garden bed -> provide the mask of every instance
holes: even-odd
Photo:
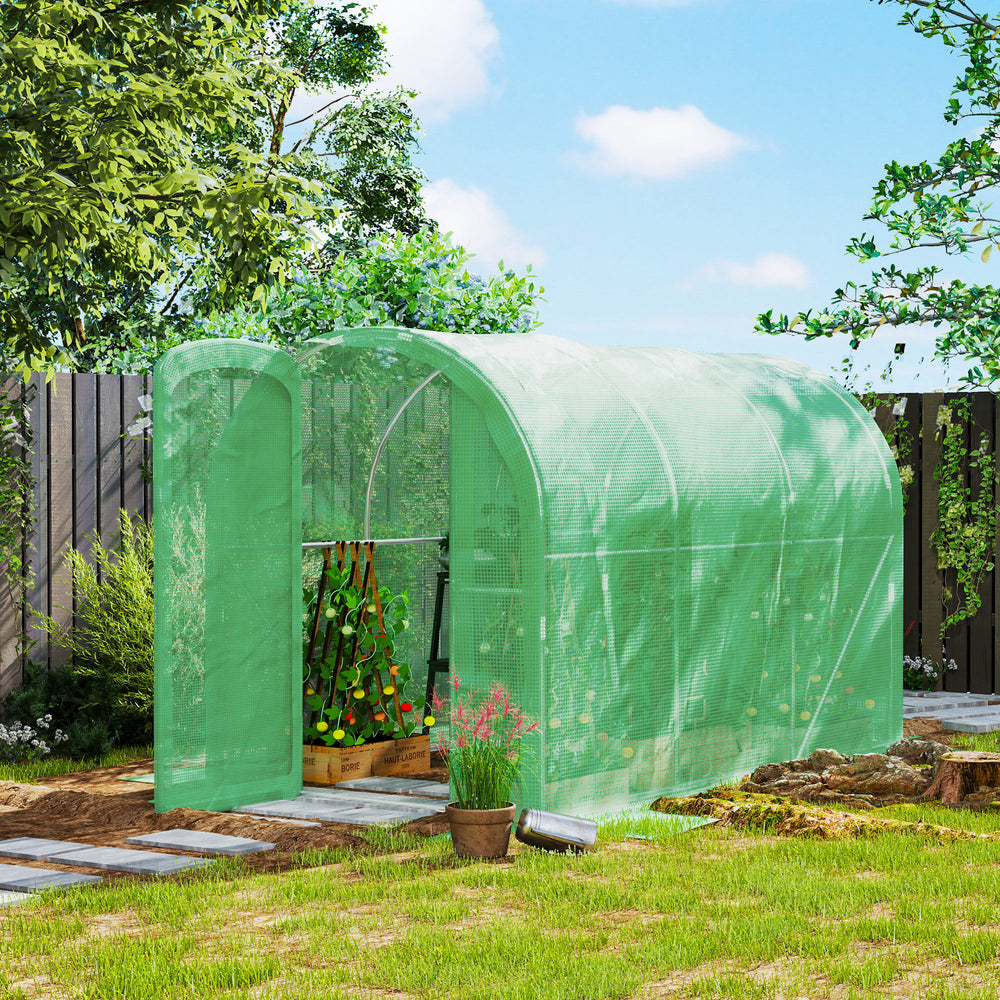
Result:
[[[317,852],[338,848],[361,854],[379,854],[378,838],[366,838],[367,829],[330,822],[314,828],[253,819],[240,814],[211,812],[183,808],[156,815],[152,802],[152,785],[123,779],[152,771],[151,758],[128,766],[104,768],[45,778],[44,783],[28,784],[0,781],[0,839],[29,836],[88,843],[96,846],[131,847],[126,838],[172,828],[184,828],[258,839],[277,844],[274,850],[240,858],[241,870],[255,872],[272,872],[329,863]],[[447,832],[447,820],[440,815],[404,823],[400,829],[421,837]],[[17,864],[93,874],[93,870],[54,863],[17,860]],[[445,768],[439,766],[411,777],[429,780],[446,780]],[[106,872],[105,880],[152,877]]]

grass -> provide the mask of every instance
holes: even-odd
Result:
[[[276,1000],[536,1000],[653,1000],[664,997],[776,1000],[780,998],[978,1000],[995,997],[1000,971],[1000,815],[921,805],[880,810],[878,814],[992,835],[992,839],[942,843],[930,836],[889,834],[854,840],[783,838],[711,825],[680,834],[654,821],[642,826],[646,840],[625,839],[635,821],[610,820],[599,826],[597,851],[581,856],[548,854],[520,848],[504,863],[471,862],[454,856],[447,840],[417,838],[399,829],[368,829],[363,835],[388,856],[327,851],[302,859],[321,866],[268,875],[250,874],[239,858],[225,859],[190,875],[159,881],[131,881],[51,895],[0,911],[0,1000],[46,997],[115,1000],[272,998]]]
[[[272,997],[276,1000],[447,998],[478,1000],[808,996],[842,998],[913,996],[958,1000],[990,996],[1000,968],[998,841],[939,844],[928,838],[890,836],[850,841],[782,839],[707,826],[681,835],[653,826],[648,841],[623,841],[613,822],[600,827],[598,851],[579,857],[520,850],[506,863],[477,863],[455,858],[446,841],[414,841],[393,830],[373,834],[384,847],[409,849],[406,857],[339,855],[333,865],[264,876],[240,874],[240,859],[230,859],[182,879],[126,883],[54,895],[0,913],[0,997],[150,998]]]
[[[143,747],[128,747],[114,749],[98,758],[79,761],[52,755],[47,756],[35,762],[20,764],[8,764],[0,763],[0,781],[10,781],[24,783],[34,783],[48,777],[90,770],[100,767],[111,767],[131,764],[138,760],[153,757],[153,749],[150,745]]]

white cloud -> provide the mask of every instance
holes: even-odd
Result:
[[[504,211],[496,205],[485,191],[474,186],[462,187],[447,177],[426,185],[423,191],[424,205],[429,215],[438,222],[442,232],[452,232],[454,241],[476,256],[476,265],[492,272],[501,258],[506,266],[521,269],[529,263],[534,267],[542,266],[548,260],[545,251],[528,243],[526,237],[512,226]]]
[[[371,20],[385,25],[390,70],[379,87],[402,86],[420,92],[414,106],[422,121],[430,122],[444,119],[460,108],[476,104],[496,93],[498,88],[490,79],[490,67],[499,55],[499,32],[482,0],[377,0]]]
[[[570,155],[579,165],[590,172],[604,176],[625,176],[661,180],[677,179],[702,167],[727,160],[740,150],[753,148],[749,140],[710,121],[699,108],[687,104],[676,110],[667,108],[640,110],[616,104],[594,116],[581,115],[576,119],[575,128],[580,137],[594,146],[590,151]]]
[[[786,287],[803,289],[809,286],[811,278],[807,269],[801,261],[787,254],[771,252],[760,255],[750,264],[727,260],[713,261],[679,279],[675,286],[683,290],[692,290],[707,283],[719,283],[734,286],[761,288]]]

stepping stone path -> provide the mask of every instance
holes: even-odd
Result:
[[[334,787],[338,789],[387,793],[398,793],[449,800],[449,788],[447,783],[392,777],[369,776],[340,782]]]
[[[178,828],[142,836],[128,838],[126,843],[177,850],[189,850],[201,853],[216,855],[243,855],[270,850],[276,846],[272,843],[215,833]]]
[[[341,783],[334,788],[306,787],[296,799],[263,802],[236,808],[234,812],[327,821],[363,826],[393,824],[444,813],[448,797],[447,784],[400,778],[363,778]],[[417,786],[424,786],[420,794],[415,794]],[[376,788],[393,794],[380,793]],[[397,794],[407,790],[407,795]]]
[[[306,787],[296,799],[255,803],[231,811],[269,821],[283,820],[306,826],[319,826],[321,821],[367,826],[396,823],[444,813],[449,796],[447,783],[392,777],[369,777],[342,782],[335,788]],[[37,861],[46,860],[74,866],[160,875],[209,864],[208,858],[173,855],[132,849],[100,847],[89,844],[28,837],[0,841],[0,856]],[[212,855],[241,855],[274,849],[273,843],[206,832],[175,829],[127,839],[130,844]],[[32,890],[100,882],[101,876],[14,865],[0,864],[0,907],[25,899]]]
[[[18,892],[6,890],[0,890],[0,907],[14,904],[25,901],[33,897],[37,894],[28,892]]]
[[[46,860],[68,865],[145,874],[163,875],[211,864],[210,858],[183,856],[122,848],[98,847],[88,844],[27,837],[0,841],[0,856],[30,860]],[[273,849],[273,843],[206,832],[175,829],[144,837],[132,838],[127,841],[204,854],[243,854]],[[14,865],[0,864],[0,889],[22,894],[37,889],[86,884],[103,881],[100,876]],[[13,901],[7,891],[0,894],[0,907]]]
[[[51,855],[46,859],[69,865],[144,874],[171,874],[188,868],[204,866],[211,863],[210,859],[187,857],[111,847],[90,847]]]
[[[945,729],[975,734],[1000,731],[1000,696],[947,692],[925,692],[903,691],[903,718],[932,717],[938,719]]]
[[[76,873],[23,866],[0,864],[0,890],[9,890],[19,892],[28,892],[32,890],[88,884],[102,881],[101,877]]]

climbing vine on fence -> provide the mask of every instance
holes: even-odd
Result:
[[[9,378],[0,383],[0,573],[6,585],[7,596],[15,608],[19,609],[23,606],[26,590],[30,582],[30,572],[22,557],[22,547],[31,525],[33,485],[30,461],[31,433],[27,413],[36,388],[17,379]]]
[[[938,484],[939,525],[929,538],[937,551],[939,569],[953,569],[961,596],[945,591],[945,601],[958,596],[958,606],[942,623],[940,634],[942,640],[949,627],[976,614],[982,605],[979,589],[984,574],[992,571],[999,510],[993,498],[997,479],[995,457],[991,450],[989,436],[983,431],[977,444],[967,452],[964,442],[965,428],[971,425],[971,401],[964,397],[940,405],[936,422],[937,431],[942,437],[942,455],[934,475]],[[966,484],[966,469],[979,471],[979,484],[976,490]]]
[[[874,414],[878,408],[891,409],[893,420],[891,426],[883,432],[897,465],[901,482],[903,510],[905,514],[909,497],[910,487],[914,479],[914,471],[910,461],[910,438],[906,433],[909,423],[905,416],[907,397],[891,396],[887,398],[879,398],[874,391],[869,390],[858,397],[864,406]]]

